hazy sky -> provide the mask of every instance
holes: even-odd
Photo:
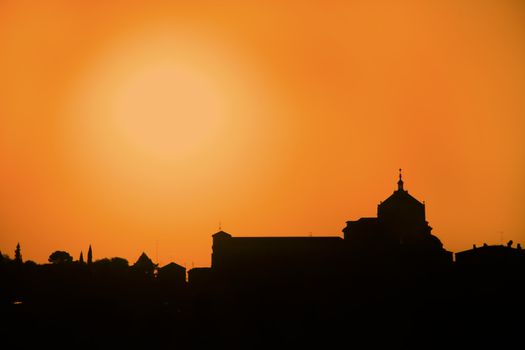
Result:
[[[134,262],[143,250],[155,260],[163,264],[173,261],[188,267],[210,265],[211,235],[221,227],[232,235],[341,235],[346,221],[376,214],[377,204],[395,190],[398,168],[404,168],[405,189],[427,204],[427,219],[448,250],[459,251],[480,243],[525,242],[525,6],[519,1],[187,1],[3,1],[0,5],[0,250],[12,256],[17,242],[21,242],[23,258],[44,262],[53,250],[66,250],[76,258],[92,244],[95,258],[121,256]]]

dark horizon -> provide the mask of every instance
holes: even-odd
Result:
[[[0,259],[0,311],[8,321],[0,332],[4,344],[49,346],[56,343],[73,341],[97,347],[115,347],[143,345],[195,349],[214,347],[238,349],[253,348],[334,348],[344,341],[350,346],[369,346],[418,347],[425,343],[444,347],[456,342],[482,345],[496,340],[500,345],[515,344],[524,324],[519,316],[525,309],[521,300],[525,292],[525,252],[516,246],[484,246],[458,253],[454,262],[444,259],[432,259],[411,249],[394,251],[385,248],[356,252],[349,247],[337,245],[344,239],[304,237],[281,240],[277,237],[254,238],[228,237],[220,231],[214,238],[214,264],[210,267],[185,268],[174,263],[159,267],[144,253],[132,266],[123,258],[76,261],[65,251],[51,253],[49,264],[39,265],[22,260],[20,250],[13,260]]]
[[[173,262],[159,267],[143,252],[133,265],[123,258],[93,259],[97,248],[90,245],[85,260],[82,252],[76,262],[67,251],[55,251],[49,257],[49,264],[40,265],[23,259],[23,249],[18,243],[13,260],[1,255],[0,265],[0,308],[10,321],[1,338],[29,345],[34,338],[22,339],[27,334],[38,337],[40,344],[53,344],[63,341],[81,341],[92,346],[134,346],[138,344],[192,348],[330,348],[345,344],[356,346],[450,346],[451,342],[483,343],[487,340],[514,343],[508,334],[518,335],[524,324],[518,315],[525,310],[521,298],[525,292],[525,251],[511,240],[505,245],[485,245],[454,254],[445,248],[426,220],[425,205],[406,191],[400,174],[397,191],[378,205],[377,216],[348,221],[341,237],[236,237],[222,230],[212,235],[212,266],[187,268]]]

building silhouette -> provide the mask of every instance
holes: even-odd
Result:
[[[405,191],[400,168],[398,186],[396,191],[378,206],[377,217],[347,221],[347,225],[343,230],[344,237],[235,237],[222,230],[212,235],[213,240],[211,269],[214,275],[223,278],[243,280],[258,279],[275,281],[282,279],[310,278],[317,277],[321,279],[338,278],[354,269],[356,264],[362,264],[365,260],[381,267],[392,268],[392,264],[407,264],[414,268],[433,268],[445,266],[452,263],[452,253],[444,249],[440,239],[430,233],[432,229],[426,220],[425,205]]]
[[[165,283],[172,284],[175,286],[183,286],[186,282],[186,268],[171,261],[170,263],[162,267],[158,268],[157,275],[158,280]]]
[[[217,270],[229,269],[239,267],[248,268],[256,268],[260,266],[266,269],[271,265],[278,265],[280,269],[289,268],[303,268],[309,265],[322,263],[341,250],[343,241],[342,237],[235,237],[223,231],[221,231],[213,235],[212,258],[212,269]]]
[[[372,252],[378,249],[391,253],[396,252],[423,256],[428,259],[452,262],[452,252],[446,251],[438,237],[430,233],[432,229],[426,220],[425,204],[416,199],[405,190],[400,168],[397,190],[385,200],[379,203],[376,218],[361,218],[355,221],[348,221],[346,226],[343,230],[345,240],[350,248],[354,253],[361,252]]]
[[[461,268],[480,269],[489,267],[495,269],[511,269],[517,267],[521,267],[525,266],[525,250],[522,250],[521,245],[518,244],[517,248],[512,247],[512,240],[506,246],[502,245],[488,245],[486,244],[481,247],[473,247],[473,249],[463,251],[455,253],[456,264]]]
[[[146,254],[147,253],[143,252],[142,253],[136,262],[132,265],[132,269],[137,273],[146,277],[150,277],[150,278],[154,277],[155,270],[157,266]]]

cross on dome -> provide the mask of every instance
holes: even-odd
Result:
[[[399,168],[399,181],[397,182],[398,186],[398,190],[401,191],[405,190],[403,188],[404,181],[403,183],[402,176],[402,170],[403,169]]]

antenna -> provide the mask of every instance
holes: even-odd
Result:
[[[156,257],[157,265],[159,265],[158,250],[158,240],[156,240]]]

